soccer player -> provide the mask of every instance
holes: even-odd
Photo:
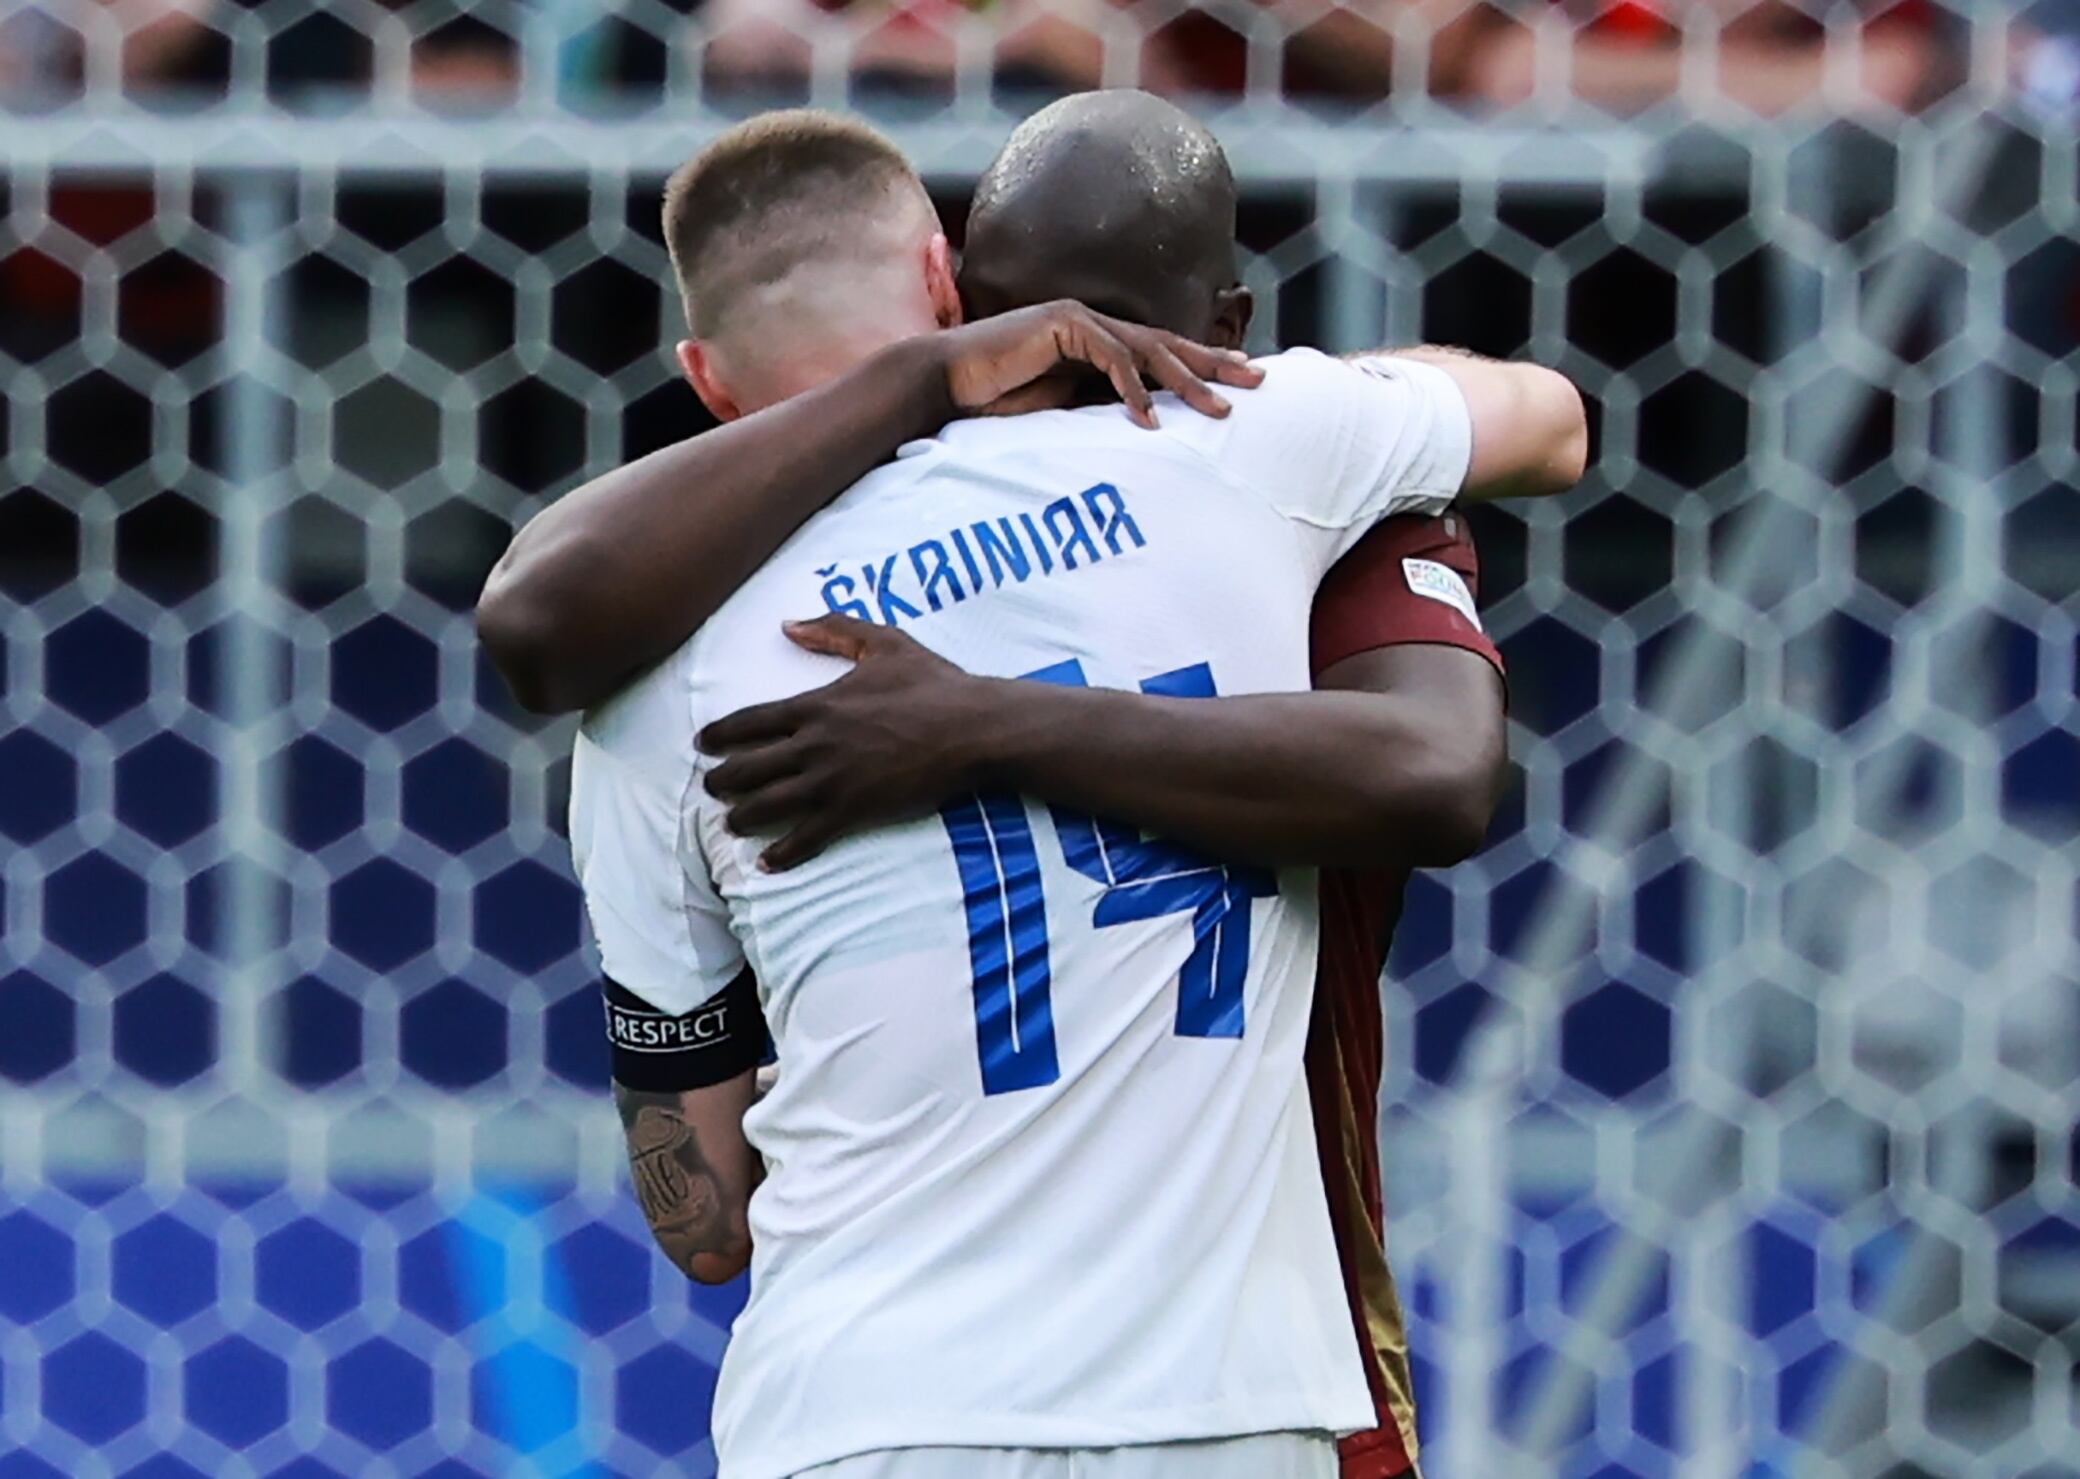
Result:
[[[1536,483],[1543,478],[1548,484],[1570,480],[1572,473],[1565,470],[1570,457],[1579,466],[1579,405],[1572,402],[1572,391],[1566,392],[1574,424],[1567,426],[1568,416],[1541,418],[1541,395],[1518,396],[1511,408],[1515,414],[1506,423],[1484,420],[1480,413],[1489,397],[1483,393],[1494,389],[1496,381],[1510,378],[1498,373],[1507,367],[1455,365],[1453,378],[1469,377],[1474,383],[1470,385],[1461,379],[1460,389],[1465,392],[1467,400],[1473,403],[1473,414],[1468,414],[1468,408],[1457,400],[1457,395],[1451,390],[1437,391],[1440,378],[1427,374],[1419,374],[1409,366],[1380,365],[1377,371],[1388,378],[1369,384],[1355,371],[1339,371],[1333,374],[1323,374],[1329,367],[1325,363],[1310,364],[1301,376],[1287,377],[1282,372],[1295,366],[1281,366],[1281,374],[1274,376],[1274,384],[1249,400],[1262,405],[1266,413],[1260,417],[1252,406],[1243,407],[1259,425],[1246,430],[1237,426],[1220,447],[1229,455],[1226,475],[1216,469],[1219,467],[1219,459],[1207,467],[1191,464],[1195,476],[1210,477],[1215,485],[1250,482],[1252,480],[1249,469],[1257,466],[1255,480],[1258,485],[1257,492],[1262,493],[1265,485],[1292,477],[1302,483],[1319,480],[1324,485],[1318,494],[1337,484],[1347,470],[1337,459],[1356,449],[1364,440],[1364,432],[1376,433],[1395,424],[1398,418],[1401,432],[1408,431],[1406,420],[1411,404],[1424,404],[1424,394],[1412,390],[1412,385],[1428,383],[1431,392],[1438,393],[1426,412],[1462,429],[1469,420],[1473,429],[1474,444],[1476,449],[1471,461],[1476,479],[1491,490]],[[1151,895],[1162,892],[1158,884],[1196,877],[1201,890],[1212,890],[1206,900],[1224,900],[1224,903],[1203,901],[1199,904],[1187,904],[1185,906],[1197,924],[1208,936],[1205,947],[1194,943],[1192,938],[1177,942],[1177,948],[1186,953],[1185,974],[1188,981],[1192,979],[1196,961],[1198,971],[1218,989],[1224,978],[1219,968],[1222,959],[1232,953],[1238,921],[1236,916],[1251,910],[1259,924],[1269,922],[1275,930],[1280,923],[1270,918],[1281,912],[1281,905],[1263,901],[1252,908],[1248,900],[1251,890],[1262,886],[1263,879],[1237,883],[1244,875],[1204,864],[1187,865],[1171,855],[1171,850],[1131,841],[1109,830],[1073,817],[1063,823],[1063,857],[1072,877],[1082,871],[1071,855],[1103,874],[1097,908],[1100,920],[1110,904],[1116,923],[1124,916],[1131,918],[1133,909],[1159,910],[1161,901],[1151,902]],[[1012,551],[999,539],[997,552],[985,551],[991,572],[988,589],[985,590],[980,568],[967,571],[967,584],[963,588],[960,574],[970,551],[963,544],[960,527],[950,529],[944,542],[933,539],[909,546],[915,583],[897,593],[888,585],[895,558],[880,562],[881,582],[876,586],[871,566],[863,566],[859,573],[873,590],[879,614],[897,624],[911,623],[915,614],[918,631],[929,643],[937,639],[959,646],[958,633],[952,630],[952,622],[934,624],[934,618],[968,614],[996,605],[999,622],[1006,620],[1005,613],[1028,615],[1018,608],[1038,595],[1039,586],[1034,591],[1025,590],[1028,573],[1018,574],[1013,585],[1004,583],[1015,578],[1007,572],[1011,569]],[[1124,722],[1132,717],[1127,711],[1105,707],[1108,700],[1119,698],[1124,704],[1147,703],[1149,712],[1134,722],[1138,733],[1181,718],[1175,710],[1195,707],[1211,719],[1215,711],[1239,716],[1237,723],[1257,722],[1263,738],[1273,745],[1269,755],[1275,765],[1283,756],[1301,755],[1306,757],[1318,757],[1323,751],[1310,750],[1307,743],[1307,734],[1295,739],[1289,736],[1293,717],[1302,712],[1281,710],[1278,705],[1314,704],[1301,720],[1315,729],[1335,731],[1340,739],[1349,742],[1353,737],[1394,732],[1391,723],[1383,726],[1376,717],[1360,720],[1359,706],[1354,704],[1330,705],[1339,696],[1319,695],[1312,698],[1196,702],[1188,705],[1164,704],[1161,700],[1140,700],[1128,695],[1070,695],[1076,701],[1088,699],[1099,707],[1085,706],[1072,711],[1076,714],[1090,718],[1109,713]],[[1253,847],[1270,848],[1273,855],[1287,847],[1303,852],[1319,847],[1334,850],[1338,846],[1354,845],[1368,823],[1374,825],[1392,810],[1383,795],[1362,798],[1369,804],[1357,808],[1361,815],[1347,819],[1317,808],[1318,815],[1301,819],[1300,814],[1307,809],[1293,801],[1294,788],[1269,785],[1258,817],[1239,821],[1231,829],[1239,851],[1248,853]],[[1097,495],[1098,504],[1091,505],[1089,525],[1084,531],[1091,538],[1087,542],[1076,539],[1074,530],[1070,526],[1071,515],[1082,522],[1072,500],[1065,512],[1058,511],[1058,529],[1056,524],[1047,524],[1049,541],[1067,541],[1058,543],[1056,551],[1064,568],[1056,574],[1064,580],[1074,573],[1069,567],[1072,556],[1084,562],[1093,581],[1105,570],[1140,569],[1134,558],[1152,546],[1136,542],[1149,520],[1133,523],[1131,529],[1123,521],[1129,520],[1121,488],[1096,483],[1082,492],[1087,500],[1089,495]],[[1424,600],[1458,612],[1459,587],[1429,566],[1424,566],[1420,562],[1405,565],[1400,574],[1411,592],[1420,579]],[[1195,296],[1209,304],[1233,304],[1234,298],[1222,298],[1217,274],[1212,279],[1193,275],[1203,264],[1189,253],[1181,256],[1173,252],[1165,259],[1159,251],[1155,255],[1158,257],[1158,266],[1172,274],[1172,282],[1180,270],[1189,279]],[[1108,808],[1162,826],[1167,808],[1189,808],[1190,797],[1171,795],[1169,798],[1158,797],[1150,802],[1127,797],[1127,805]],[[1189,773],[1208,774],[1208,765],[1219,765],[1220,744],[1217,741],[1195,747],[1188,742],[1175,757],[1176,768]],[[1338,397],[1355,395],[1358,400],[1379,396],[1379,402],[1370,409],[1379,415],[1381,425],[1364,416],[1359,417],[1360,425],[1339,427],[1336,421]],[[754,486],[765,474],[780,477],[782,466],[786,462],[790,443],[798,441],[800,436],[782,437],[777,462],[770,450],[747,457],[755,465],[748,474]],[[1211,143],[1202,143],[1198,136],[1174,136],[1161,141],[1168,146],[1184,145],[1188,147],[1169,149],[1169,154],[1189,162],[1196,157],[1203,174],[1211,174],[1205,161],[1218,158],[1216,150],[1209,156],[1206,152]],[[840,405],[826,396],[818,408],[820,428],[841,444],[848,434],[858,437],[857,423],[849,423],[836,413]],[[1232,607],[1220,606],[1208,610],[1202,601],[1197,609],[1198,622],[1188,624],[1219,645],[1222,640],[1219,628],[1235,624],[1227,618],[1232,615]],[[871,388],[878,385],[884,394],[889,394],[895,378],[899,378],[906,362],[903,356],[884,357],[865,381],[871,397]],[[1004,853],[999,845],[1004,840],[996,834],[1000,816],[985,804],[975,809],[971,820],[978,819],[990,845],[990,852],[1001,870]],[[1014,986],[1020,980],[1017,948],[1010,949],[1011,960],[986,962],[978,954],[970,963],[980,972],[986,964],[995,972],[991,980]],[[821,593],[827,605],[846,604],[850,596],[857,594],[858,584],[848,574],[842,577],[836,573],[830,573],[831,584],[824,585]],[[1265,637],[1278,621],[1278,614],[1262,605],[1251,605],[1247,615],[1259,629],[1240,642],[1245,647]],[[1071,615],[1070,609],[1055,613],[1065,620],[1058,631],[1050,630],[1050,640],[1069,640],[1072,644],[1084,646],[1085,649],[1095,653],[1100,647],[1094,640],[1086,642],[1075,622],[1067,619]],[[1072,951],[1056,964],[1057,999],[1065,998],[1076,974],[1067,963],[1076,957]],[[1280,420],[1289,420],[1299,439],[1280,440],[1278,435],[1261,424],[1274,419],[1269,412],[1281,409],[1285,414]],[[1008,895],[1000,898],[1005,927],[1011,931],[1013,947],[1017,946],[1016,902]],[[1023,560],[1028,566],[1045,553],[1047,546],[1036,533],[1020,548]],[[781,1024],[781,1035],[783,1040],[783,1062],[787,1064],[787,1073],[783,1075],[783,1097],[798,1067],[787,1050],[788,1028],[785,1022]],[[859,671],[864,677],[870,670],[877,670],[884,673],[892,671],[898,666],[899,649],[882,654],[887,662],[871,661]],[[753,880],[747,871],[743,881],[753,884],[751,891],[743,895],[747,917],[757,919],[757,909],[749,907],[752,897],[767,885],[762,880]],[[1109,162],[1124,166],[1121,177],[1132,179],[1136,162],[1147,157],[1146,151],[1129,151],[1129,158]],[[1534,443],[1538,433],[1548,424],[1557,428],[1544,446],[1526,446],[1518,435],[1529,431]],[[1218,1421],[1249,1424],[1253,1419],[1244,1410],[1251,1405],[1243,1401]],[[1161,1131],[1172,1127],[1162,1123],[1163,1115],[1142,1126],[1145,1139],[1161,1140]],[[975,261],[982,260],[985,234],[986,214],[978,210]],[[746,428],[763,420],[765,429],[761,434],[769,434],[787,408],[740,424]],[[1298,818],[1296,829],[1283,838],[1276,831],[1280,824],[1276,818],[1282,805],[1288,818]],[[720,651],[724,639],[706,632],[688,653],[697,653],[713,639],[711,651]],[[731,447],[735,460],[743,461],[748,448],[754,444],[744,437],[738,437]],[[1491,674],[1484,672],[1482,680],[1487,685],[1486,700],[1491,708],[1497,707],[1495,682]],[[1170,499],[1158,498],[1163,507],[1156,510],[1168,525],[1177,517]],[[1225,192],[1227,219],[1232,222],[1232,190],[1226,188],[1224,166],[1216,174]],[[606,896],[610,907],[617,907],[615,890],[593,890],[595,910]],[[1261,563],[1268,557],[1276,559],[1277,542],[1263,548],[1254,548],[1251,555]],[[1272,471],[1266,473],[1261,455],[1268,444],[1278,449]],[[1019,1020],[1018,1009],[1012,1010],[1007,1020],[997,1023],[1000,1028],[1009,1028],[1015,1038]],[[1037,458],[1044,461],[1047,453],[1055,451],[1051,446],[1036,450],[1026,447],[1025,463]],[[1290,379],[1299,385],[1303,380],[1307,381],[1301,394],[1289,394],[1277,381]],[[638,878],[628,878],[621,881],[635,886],[629,895],[629,900],[640,898],[645,891]],[[1189,187],[1168,196],[1174,209],[1179,199],[1195,200],[1193,192]],[[1146,646],[1154,641],[1154,633],[1136,630],[1134,645]],[[764,1301],[766,1288],[774,1281],[760,1279],[760,1293],[754,1299],[753,1315]],[[799,996],[805,1002],[814,996],[816,991],[813,976],[806,983]],[[1123,1103],[1119,1107],[1119,1116],[1130,1123],[1138,1117],[1130,1105]],[[1060,1301],[1077,1302],[1077,1293],[1065,1286],[1062,1290],[1055,1291]],[[1362,754],[1358,756],[1358,772],[1369,774],[1379,768],[1377,765],[1369,764]],[[1088,1331],[1083,1338],[1103,1346],[1103,1329]],[[999,689],[999,699],[1018,697],[1034,691]],[[1147,286],[1155,279],[1144,273],[1140,285],[1160,297],[1163,288]],[[1253,986],[1246,992],[1250,1009],[1259,1009],[1256,1005],[1261,999]],[[775,1006],[781,1006],[787,994],[768,985]],[[629,713],[633,697],[614,706],[610,712]],[[1147,450],[1129,447],[1117,452],[1131,462],[1136,453]],[[978,904],[975,890],[969,892],[970,924],[974,924],[973,908]],[[1206,570],[1198,572],[1202,580],[1219,575],[1210,561]],[[1375,969],[1364,982],[1369,995],[1378,964],[1375,952],[1372,957]],[[713,1034],[698,1028],[688,1030],[698,1040],[706,1040]],[[710,845],[724,850],[737,846],[718,837]],[[1165,830],[1191,832],[1193,824],[1185,817],[1183,824]],[[942,672],[918,691],[930,691],[931,682],[943,685],[946,679]],[[1049,1086],[1037,1083],[1017,1091],[1021,1096]],[[1083,1086],[1072,1086],[1059,1091],[1065,1101]],[[1118,513],[1112,514],[1108,496],[1122,499]],[[1468,748],[1478,751],[1483,748],[1478,730]],[[913,358],[907,361],[911,374],[926,362]],[[961,565],[953,563],[953,555],[945,553],[948,542],[960,556]],[[1348,537],[1348,530],[1333,537],[1324,536],[1333,545]],[[987,1039],[988,1033],[980,1020],[975,1027],[980,1039]],[[884,1004],[899,1018],[899,999]],[[1094,428],[1078,425],[1076,436],[1093,434]],[[760,584],[756,581],[746,591],[746,598],[755,597]],[[1218,842],[1221,823],[1210,823],[1217,831],[1206,835]],[[1175,178],[1163,183],[1191,186],[1192,180],[1188,178],[1181,182]],[[1221,996],[1219,989],[1211,993],[1211,998],[1220,999],[1226,1012],[1227,1000]],[[1366,941],[1360,948],[1376,952],[1378,946],[1372,941]],[[979,545],[982,525],[970,524]],[[740,629],[735,639],[739,644],[751,641]],[[1022,178],[1043,178],[1046,170],[1041,170],[1037,176],[1028,170]],[[1123,549],[1116,551],[1111,548],[1114,535],[1121,541]],[[1210,730],[1221,730],[1228,721],[1205,725]],[[1368,857],[1393,856],[1386,850],[1373,851]],[[1189,440],[1193,432],[1183,427],[1174,429]],[[656,895],[659,885],[653,879],[646,892]],[[1247,591],[1251,582],[1238,576],[1237,584]],[[1348,436],[1356,439],[1350,446],[1342,445],[1340,438]],[[1514,462],[1507,455],[1503,455],[1507,448],[1519,453]],[[1130,283],[1136,281],[1131,269],[1122,275]],[[841,578],[852,582],[842,589],[834,583]],[[1093,140],[1085,137],[1080,140],[1087,152]],[[1140,1144],[1139,1155],[1145,1160],[1148,1145]],[[770,1196],[761,1199],[761,1211],[772,1202]],[[1157,244],[1178,247],[1178,238]],[[956,831],[954,844],[956,854],[960,852],[959,834]],[[1011,1056],[1015,1058],[1026,1050],[1014,1046]],[[1065,1006],[1060,1016],[1066,1024],[1070,1011]],[[768,231],[762,239],[770,245],[774,234]],[[985,1084],[989,1083],[990,1068],[982,1070]],[[776,497],[782,490],[768,485],[768,491]],[[909,663],[908,671],[923,671],[916,663]],[[998,570],[998,553],[1002,553],[1004,570]],[[1272,405],[1280,399],[1301,404]],[[1136,1290],[1142,1297],[1149,1297],[1154,1291]],[[1235,750],[1229,754],[1248,755],[1248,749]],[[1106,520],[1100,520],[1100,507],[1109,513]],[[838,638],[846,639],[857,634],[835,633]],[[1152,868],[1165,869],[1160,875],[1145,871]],[[1260,1465],[1249,1472],[1271,1472]],[[1216,199],[1221,195],[1222,190],[1207,191]],[[1017,893],[1000,879],[999,887]],[[1210,282],[1214,284],[1211,292],[1200,292]],[[1192,1467],[1191,1472],[1210,1472],[1202,1467]],[[943,1028],[943,1023],[934,1024],[935,1035],[939,1034],[939,1029]],[[1356,387],[1366,386],[1365,394],[1359,395]],[[1222,228],[1222,245],[1226,247],[1225,227]],[[756,939],[758,931],[753,927],[749,938]],[[1329,783],[1325,789],[1335,792],[1335,783]],[[1124,1129],[1114,1129],[1113,1134],[1128,1134]],[[1203,198],[1192,208],[1203,209]],[[921,598],[925,605],[915,604],[912,598]],[[728,626],[728,611],[720,625]],[[799,686],[799,679],[782,686]],[[1351,796],[1349,786],[1339,794]],[[1209,915],[1217,911],[1218,917],[1209,922]],[[1229,281],[1232,281],[1232,264],[1228,266]],[[617,724],[611,720],[606,727],[612,730]],[[1216,887],[1214,878],[1227,880]],[[853,394],[862,394],[860,387],[853,387]],[[971,954],[977,938],[970,938]],[[1087,422],[1093,413],[1084,413],[1083,420]],[[1034,165],[1034,160],[1021,161],[1023,165]],[[1217,218],[1220,212],[1217,206],[1211,214]],[[1376,1003],[1372,1005],[1376,1030]],[[1129,1135],[1127,1145],[1138,1143]],[[1069,605],[1080,609],[1081,603],[1070,602]],[[958,1472],[979,1472],[979,1470],[959,1469]],[[1205,517],[1217,523],[1212,512]],[[980,900],[986,911],[987,896]],[[1240,640],[1230,634],[1225,641]],[[1067,588],[1066,586],[1047,587],[1049,590]],[[702,439],[718,443],[722,438]],[[820,874],[828,885],[828,873]],[[1125,578],[1106,575],[1106,580]],[[1379,487],[1373,486],[1373,495],[1378,495]],[[1000,469],[995,476],[1008,476]],[[811,524],[811,531],[817,531],[818,524]],[[837,572],[837,565],[830,566],[830,572]],[[936,549],[937,554],[919,552]],[[1143,925],[1154,922],[1143,917]],[[866,488],[853,496],[862,497]],[[598,721],[595,721],[595,733],[600,729]],[[1032,966],[1030,954],[1025,966]],[[975,977],[979,987],[983,976]],[[1369,478],[1361,478],[1360,483],[1370,482]],[[584,840],[579,845],[583,849],[588,845]],[[846,852],[845,847],[831,858]],[[783,1174],[787,1159],[782,1158]],[[1066,1282],[1075,1283],[1076,1279],[1072,1276]],[[1210,258],[1217,269],[1217,258]],[[1009,530],[1015,541],[1016,530]],[[995,633],[1000,640],[1006,633]],[[1010,841],[1018,843],[1018,838],[1014,835]],[[1529,377],[1516,376],[1520,382]],[[1192,1318],[1204,1316],[1203,1310]],[[1398,400],[1400,409],[1392,409]],[[811,886],[811,898],[817,893]],[[1205,1021],[1193,1025],[1205,1027]],[[1576,444],[1569,450],[1570,439]],[[1283,1373],[1290,1380],[1291,1371]],[[1064,1037],[1068,1035],[1068,1029],[1064,1027]],[[1409,787],[1412,794],[1418,787]],[[657,472],[656,465],[648,471]],[[967,861],[975,862],[972,854]],[[1127,1229],[1121,1229],[1122,1235],[1126,1235]],[[602,929],[603,938],[609,933]],[[1157,313],[1150,313],[1150,317],[1157,317]],[[926,616],[926,610],[930,608],[930,616]],[[677,763],[677,757],[673,757],[673,764]],[[1213,499],[1216,504],[1220,502],[1218,498]],[[1050,420],[1051,418],[1039,418],[1040,420]]]

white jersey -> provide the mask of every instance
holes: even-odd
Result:
[[[1114,406],[958,423],[905,449],[808,523],[678,654],[587,719],[575,750],[571,838],[606,973],[663,1013],[683,1015],[751,966],[778,1051],[778,1084],[744,1121],[770,1172],[751,1202],[752,1292],[728,1347],[715,1400],[714,1439],[727,1479],[771,1479],[854,1454],[906,1446],[1101,1447],[1285,1430],[1355,1430],[1373,1421],[1331,1237],[1301,1067],[1317,956],[1313,872],[1220,866],[1174,845],[1008,794],[965,799],[934,817],[853,837],[790,872],[759,871],[761,840],[733,837],[701,783],[695,731],[731,711],[832,681],[844,666],[790,645],[780,623],[836,610],[895,626],[968,671],[1191,696],[1305,690],[1310,606],[1318,579],[1372,522],[1400,510],[1436,511],[1458,492],[1471,456],[1468,411],[1455,385],[1435,367],[1387,358],[1355,366],[1300,350],[1266,360],[1267,379],[1219,422],[1162,399],[1163,429],[1139,430]]]

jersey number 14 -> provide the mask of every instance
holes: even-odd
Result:
[[[1048,916],[1037,852],[1024,804],[1015,793],[991,793],[950,805],[942,811],[964,887],[981,1076],[986,1095],[1048,1085],[1059,1078],[1052,1014]],[[1181,913],[1190,915],[1195,944],[1180,973],[1175,1032],[1191,1038],[1239,1038],[1242,1034],[1253,899],[1276,893],[1275,875],[1269,868],[1222,865],[1178,844],[1143,839],[1134,830],[1061,808],[1050,808],[1066,864],[1102,886],[1090,922],[1098,928]],[[1155,676],[1139,685],[1144,693],[1175,697],[1213,697],[1216,692],[1209,665],[1202,663]],[[1030,680],[1086,687],[1081,663],[1071,660],[1025,675]]]

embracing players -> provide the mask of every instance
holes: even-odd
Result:
[[[752,1209],[759,1264],[717,1401],[727,1473],[932,1472],[924,1447],[957,1448],[948,1473],[1049,1472],[1035,1450],[1116,1449],[1114,1472],[1328,1473],[1327,1431],[1360,1427],[1385,1393],[1359,1383],[1298,1070],[1313,967],[1313,878],[1268,863],[1450,861],[1485,815],[1500,751],[1499,691],[1458,573],[1459,531],[1432,524],[1331,588],[1350,614],[1314,628],[1322,682],[1388,691],[1308,694],[1306,605],[1322,572],[1380,518],[1468,493],[1551,491],[1580,472],[1581,407],[1565,382],[1526,366],[1277,356],[1224,421],[1172,410],[1158,433],[1105,409],[956,424],[851,491],[725,602],[722,597],[815,505],[909,434],[1024,385],[1016,328],[975,359],[897,342],[957,318],[943,244],[915,178],[887,146],[852,127],[800,118],[726,139],[679,179],[673,246],[695,308],[689,376],[725,416],[802,396],[624,470],[524,535],[484,608],[494,654],[556,666],[543,615],[610,681],[715,614],[695,639],[587,722],[573,835],[628,1038],[675,1036],[729,1070],[720,1085],[671,1096],[681,1125],[720,1105],[676,1170],[728,1208],[747,1187],[751,1158],[728,1138],[759,998],[780,1041],[781,1083],[747,1123],[774,1172]],[[978,309],[1073,292],[1214,341],[1238,341],[1247,304],[1233,284],[1233,190],[1216,145],[1184,117],[1137,95],[1100,95],[1051,110],[1022,129],[979,193],[962,287]],[[1331,1203],[1365,1207],[1374,1086],[1321,1065],[1324,1047],[1377,1064],[1377,1002],[1369,1042],[1316,1024],[1312,1052]],[[1058,803],[1048,815],[992,792],[819,851],[843,777],[879,765],[890,784],[837,823],[922,807],[985,779]],[[1346,881],[1325,896],[1370,998],[1395,889]],[[851,614],[800,636],[866,660],[819,696],[794,698],[829,672],[778,636],[778,621],[823,609]],[[771,872],[724,821],[746,830],[809,815]],[[694,727],[753,700],[772,700],[707,739],[742,746],[721,766],[694,748]],[[1090,819],[1092,811],[1203,845],[1236,867]],[[1395,607],[1421,647],[1382,656],[1382,614]],[[1374,1245],[1345,1245],[1347,1283],[1384,1275]],[[1409,1434],[1382,1434],[1374,1471],[1395,1472]],[[1455,731],[1429,729],[1410,692],[1435,700]],[[1153,369],[1182,348],[1156,339],[1135,350]],[[885,742],[920,714],[924,746]]]

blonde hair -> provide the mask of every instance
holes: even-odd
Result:
[[[868,245],[862,223],[904,209],[932,210],[920,179],[897,145],[867,124],[841,115],[804,108],[766,113],[728,129],[670,177],[663,198],[663,232],[695,336],[713,337],[749,290],[778,282],[807,264],[850,260]]]

